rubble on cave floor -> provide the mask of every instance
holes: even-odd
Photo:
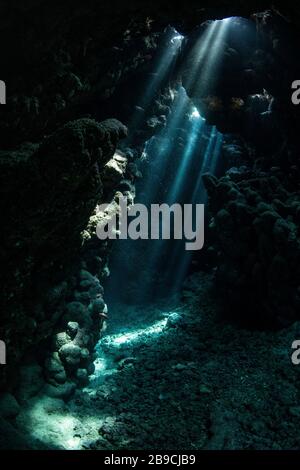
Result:
[[[292,364],[290,356],[291,346],[299,330],[299,323],[279,332],[263,332],[242,330],[232,325],[221,322],[213,296],[212,277],[199,272],[188,279],[180,302],[174,298],[172,302],[149,305],[142,307],[123,305],[115,306],[111,313],[111,324],[98,346],[95,373],[89,385],[84,390],[77,390],[68,402],[40,395],[29,400],[16,417],[18,431],[28,433],[44,445],[53,448],[76,449],[189,449],[294,449],[299,447],[297,428],[299,417],[299,382],[297,378],[297,368]]]

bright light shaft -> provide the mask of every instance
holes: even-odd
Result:
[[[215,21],[208,26],[206,31],[201,36],[192,50],[188,60],[191,64],[191,71],[186,83],[187,90],[197,84],[201,87],[202,94],[204,94],[206,90],[213,83],[217,76],[219,60],[221,58],[221,54],[225,47],[225,41],[230,23],[231,18],[223,20]]]
[[[195,45],[192,49],[189,55],[188,60],[189,63],[193,64],[192,67],[189,79],[187,81],[187,86],[188,88],[193,84],[197,77],[199,70],[209,51],[209,47],[213,38],[215,32],[217,28],[217,22],[212,22],[198,40]]]
[[[162,131],[161,135],[161,139],[168,145],[162,145],[159,150],[159,155],[165,153],[169,150],[170,146],[170,137],[172,137],[179,123],[183,116],[184,109],[188,102],[188,98],[186,93],[183,87],[179,87],[178,93],[173,102],[171,108],[171,112],[169,116],[167,121],[166,128]],[[150,140],[146,142],[144,153],[147,155],[147,150],[155,140],[155,135]]]
[[[164,128],[165,142],[157,154],[155,154],[155,171],[160,173],[161,178],[163,179],[166,173],[175,143],[174,142],[174,138],[178,132],[177,130],[185,116],[186,110],[189,100],[184,88],[180,87],[178,91],[178,94],[172,106],[172,113],[167,122],[166,130]],[[161,246],[164,244],[164,240],[157,240],[156,244],[153,248],[151,254],[151,260],[148,261],[149,271],[154,266],[160,253]],[[150,200],[153,193],[153,184],[150,173],[150,176],[144,184],[144,192]],[[145,150],[145,154],[149,151],[150,156],[152,154],[151,145]],[[202,122],[202,119],[197,119],[196,122]],[[151,144],[151,139],[148,143]]]
[[[218,133],[215,125],[211,130],[207,144],[204,152],[203,159],[202,163],[199,169],[199,173],[192,193],[191,202],[193,204],[201,202],[202,203],[204,202],[205,194],[204,188],[202,180],[202,176],[204,172],[208,167],[208,163],[212,157],[215,153],[216,149],[216,143],[218,140],[219,136],[222,138],[221,134]],[[184,252],[184,254],[180,255],[180,263],[176,267],[176,271],[177,275],[174,281],[174,288],[176,289],[180,284],[186,273],[190,263],[192,257],[190,252]],[[175,266],[177,261],[180,253],[180,246],[176,246],[178,247],[173,250],[173,256],[170,262]]]
[[[207,172],[213,175],[215,171],[223,140],[223,136],[217,130],[215,126],[213,126],[207,146],[205,152],[203,161],[201,167],[199,171],[199,176],[193,192],[192,201],[193,203],[197,202],[200,198],[201,194],[204,193],[204,188],[203,184],[202,179],[203,174]]]
[[[168,119],[166,127],[163,131],[161,138],[162,143],[158,151],[155,155],[155,169],[164,172],[167,167],[168,159],[172,150],[174,144],[173,139],[176,134],[178,126],[183,118],[185,109],[188,103],[189,99],[183,87],[179,87],[178,94],[173,103],[171,111],[171,114]],[[146,143],[144,152],[146,156],[152,152],[151,148],[155,140],[155,136]],[[150,186],[149,189],[146,181],[144,187],[144,193],[148,189],[152,190],[152,182],[148,182]],[[162,172],[161,176],[164,174]]]
[[[212,174],[214,174],[215,169],[220,152],[223,140],[223,136],[217,131],[216,127],[213,127],[210,136],[205,153],[203,163],[199,171],[199,175],[193,192],[192,199],[193,204],[197,203],[201,200],[203,203],[203,198],[205,194],[203,182],[202,177],[205,171],[207,171]],[[192,258],[192,252],[185,252],[180,258],[180,264],[176,267],[176,271],[177,275],[174,281],[174,288],[177,289],[186,275]],[[174,253],[174,263],[176,263],[176,257],[179,253],[178,248]]]
[[[184,88],[180,87],[178,90],[178,95],[176,99],[172,108],[172,113],[167,122],[166,132],[168,136],[169,137],[174,135],[178,126],[180,122],[183,118],[185,109],[189,101],[189,99]]]
[[[205,152],[202,164],[200,170],[200,174],[203,174],[204,170],[205,172],[207,168],[207,163],[212,152],[215,141],[217,134],[217,130],[215,126],[213,126],[211,130],[210,136],[209,139]]]
[[[184,36],[177,34],[176,33],[165,47],[162,53],[156,58],[152,73],[152,77],[147,84],[146,91],[137,104],[141,109],[137,112],[133,113],[133,115],[128,126],[130,133],[126,140],[130,141],[131,130],[135,130],[140,124],[144,118],[144,113],[152,102],[155,95],[161,86],[163,82],[174,65],[178,56]]]
[[[221,56],[221,52],[225,49],[225,39],[228,31],[229,21],[227,20],[217,21],[217,28],[209,48],[207,59],[201,71],[199,79],[201,86],[209,86],[210,82],[215,78],[217,71],[218,65],[218,61]]]
[[[222,134],[218,132],[214,150],[213,150],[211,158],[211,161],[209,165],[209,173],[214,174],[216,169],[218,160],[220,155],[223,142],[223,136]]]
[[[195,150],[196,145],[199,140],[200,134],[204,121],[200,116],[199,112],[197,110],[193,112],[195,113],[196,111],[199,116],[192,119],[192,124],[191,129],[189,133],[188,140],[182,157],[178,168],[176,172],[175,180],[168,196],[168,200],[173,203],[178,201],[176,199],[180,190],[185,182],[185,175],[188,165]]]
[[[157,59],[157,63],[154,69],[153,74],[154,76],[148,85],[147,90],[145,94],[142,98],[139,104],[141,107],[146,108],[164,80],[172,66],[175,62],[177,58],[184,37],[177,34],[171,40],[166,46],[160,57]]]

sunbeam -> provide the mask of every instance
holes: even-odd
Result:
[[[226,38],[229,32],[229,28],[231,24],[231,17],[223,20],[214,21],[209,24],[204,32],[202,32],[197,42],[188,55],[187,62],[189,65],[189,75],[186,80],[186,90],[192,90],[199,89],[202,96],[208,93],[213,87],[218,78],[219,70],[226,44]]]
[[[202,181],[203,172],[215,173],[222,146],[222,136],[215,127],[209,126],[201,115],[200,109],[194,105],[188,95],[190,90],[196,88],[204,95],[214,86],[223,57],[230,25],[234,23],[234,19],[228,18],[223,20],[213,21],[208,24],[185,59],[189,73],[184,87],[179,85],[168,92],[172,100],[165,126],[146,142],[141,160],[143,179],[137,187],[137,201],[150,208],[151,204],[202,204],[206,203],[206,194]],[[169,290],[177,289],[186,275],[191,258],[190,254],[185,252],[183,240],[166,240],[160,239],[151,241],[146,245],[127,242],[127,253],[131,259],[139,255],[141,249],[147,266],[146,281],[141,274],[139,295],[141,298],[149,296],[152,289],[157,290],[157,281],[155,271],[159,270],[167,280]],[[168,40],[163,44],[155,62],[153,75],[145,93],[138,103],[140,107],[146,108],[160,89],[165,78],[175,62],[184,38],[173,29],[168,31]],[[137,116],[133,116],[131,135],[138,127]],[[110,282],[109,287],[114,292],[113,284],[118,282],[115,274],[114,282]],[[116,265],[115,272],[119,271]]]
[[[139,99],[136,105],[137,109],[130,118],[128,125],[129,130],[136,130],[141,123],[149,106],[151,105],[154,98],[159,89],[162,87],[165,80],[172,70],[176,62],[184,37],[178,33],[175,29],[170,27],[165,30],[162,42],[154,60],[153,69],[144,94]],[[130,132],[126,140],[127,144],[131,142],[132,133]]]
[[[190,117],[191,122],[186,145],[181,158],[181,161],[175,175],[174,182],[167,196],[167,202],[171,204],[177,202],[178,194],[183,185],[185,180],[184,175],[187,170],[190,160],[195,150],[196,145],[199,144],[200,135],[202,127],[204,123],[203,119],[196,108],[194,108]]]

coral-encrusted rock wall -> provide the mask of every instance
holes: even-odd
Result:
[[[137,83],[128,87],[126,82],[139,73],[143,76],[156,49],[158,33],[152,33],[146,17],[132,21],[129,10],[125,17],[115,11],[112,5],[101,5],[97,1],[85,6],[78,2],[41,2],[1,4],[0,34],[2,43],[9,45],[2,53],[3,77],[9,87],[7,105],[0,109],[0,130],[2,151],[0,156],[1,176],[1,208],[5,225],[1,250],[1,277],[3,292],[1,303],[2,316],[0,337],[5,339],[7,347],[8,365],[1,369],[0,385],[17,377],[15,366],[23,363],[21,374],[42,385],[41,373],[50,383],[49,393],[66,396],[75,384],[85,384],[87,374],[92,372],[93,349],[99,335],[106,309],[103,298],[102,279],[108,274],[107,261],[109,247],[95,236],[94,211],[97,204],[111,201],[123,179],[121,190],[132,198],[134,189],[132,183],[137,173],[133,160],[134,153],[128,153],[128,172],[126,155],[115,154],[117,142],[126,135],[126,128],[117,120],[102,120],[112,116],[121,117],[128,116],[136,99]],[[27,390],[22,390],[20,396],[26,396]],[[34,357],[38,364],[30,366]],[[47,360],[45,370],[39,369]],[[21,382],[29,382],[22,377]]]
[[[3,291],[1,298],[2,321],[1,328],[1,337],[5,338],[10,365],[0,370],[7,372],[21,359],[26,351],[50,335],[63,312],[66,301],[77,284],[74,268],[79,261],[84,240],[81,234],[87,226],[91,215],[105,192],[112,190],[107,179],[104,183],[101,176],[105,174],[105,166],[114,155],[118,141],[127,134],[126,128],[117,120],[108,120],[102,123],[87,119],[82,119],[67,124],[45,139],[38,145],[26,145],[14,152],[8,151],[1,152],[1,211],[6,224],[3,228],[1,284]],[[90,277],[86,281],[86,287],[95,289],[95,296],[102,293],[99,281]],[[99,274],[104,266],[98,268]]]
[[[216,278],[218,291],[222,294],[223,303],[228,314],[245,326],[272,328],[283,327],[299,318],[300,298],[300,239],[299,235],[300,191],[293,191],[289,184],[290,175],[285,175],[277,168],[273,168],[270,174],[260,172],[230,173],[219,179],[206,175],[204,179],[208,192],[210,210],[213,215],[210,226],[214,239],[214,248],[217,253],[217,267]]]

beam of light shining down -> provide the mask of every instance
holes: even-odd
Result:
[[[223,20],[218,22],[217,29],[212,41],[211,42],[209,52],[209,56],[202,69],[200,77],[201,82],[200,86],[204,86],[208,87],[209,83],[217,72],[218,64],[221,54],[225,47],[225,40],[227,32],[228,32],[229,20]]]
[[[179,192],[185,182],[184,176],[188,165],[190,160],[193,155],[196,146],[199,142],[202,126],[203,128],[204,120],[200,115],[200,114],[195,107],[190,117],[191,125],[187,140],[179,166],[176,172],[175,180],[168,195],[168,203],[176,203]]]
[[[196,85],[197,85],[203,94],[216,78],[218,67],[219,58],[221,57],[222,50],[224,50],[226,36],[228,32],[228,28],[230,24],[231,18],[226,18],[228,19],[213,22],[209,24],[205,32],[201,36],[192,50],[189,55],[188,60],[191,65],[186,83],[186,88],[188,89]]]
[[[154,159],[155,171],[159,171],[162,179],[166,171],[168,160],[171,155],[174,143],[173,140],[177,133],[177,129],[184,115],[187,104],[188,106],[189,99],[183,87],[179,87],[177,94],[172,105],[171,112],[167,122],[166,128],[160,133],[161,143],[159,148],[154,154],[153,149],[156,143],[157,136],[152,137],[145,145],[144,154],[145,158],[150,155],[149,159]],[[143,191],[145,194],[153,192],[151,173],[143,184]]]
[[[144,113],[151,104],[154,97],[157,92],[161,87],[168,74],[172,69],[176,62],[184,37],[181,35],[173,28],[174,32],[173,36],[168,42],[162,51],[155,60],[152,73],[152,77],[149,81],[146,87],[146,91],[136,105],[140,108],[138,112],[134,112],[128,124],[128,128],[135,130],[141,123],[144,117]],[[130,134],[125,141],[130,142]]]
[[[199,172],[199,176],[203,177],[202,176],[203,173],[207,167],[207,164],[212,152],[215,141],[217,134],[217,130],[215,126],[213,126],[211,130],[211,131],[204,155],[203,161]]]
[[[222,134],[218,132],[215,146],[213,153],[212,151],[210,162],[207,171],[212,174],[214,174],[215,173],[218,161],[220,155],[223,142],[223,136]]]
[[[169,151],[171,146],[172,136],[176,133],[176,129],[182,117],[185,108],[188,102],[188,98],[186,93],[183,87],[179,87],[176,98],[175,97],[171,107],[171,113],[169,117],[168,117],[166,129],[164,129],[160,134],[162,141],[162,145],[161,145],[157,156],[161,156]],[[158,136],[153,136],[150,140],[146,142],[144,151],[144,155],[147,156],[149,149],[157,137]],[[158,160],[162,163],[163,163],[163,160]]]
[[[202,179],[203,174],[207,172],[211,174],[214,174],[219,156],[221,151],[223,140],[223,135],[217,131],[216,127],[213,126],[204,152],[203,161],[199,169],[199,173],[195,184],[191,199],[191,204],[204,203],[207,197],[206,194]],[[178,290],[187,274],[193,256],[192,252],[183,251],[181,245],[177,245],[174,249],[169,259],[169,267],[170,273],[176,272],[176,277],[174,277],[172,288],[174,292]]]
[[[158,64],[155,68],[153,73],[154,77],[149,84],[147,90],[145,94],[142,98],[138,105],[144,108],[147,107],[153,96],[156,93],[171,67],[176,60],[178,54],[180,49],[183,38],[183,36],[177,34],[170,40],[169,45],[163,52],[161,56],[158,60]]]
[[[168,174],[168,167],[172,161],[173,152],[177,143],[178,129],[181,125],[190,106],[190,100],[184,88],[180,85],[174,92],[174,97],[171,106],[171,111],[167,119],[166,127],[161,130],[154,136],[146,142],[141,160],[146,167],[146,172],[142,167],[142,172],[145,176],[137,186],[137,194],[136,201],[145,205],[150,208],[150,204],[160,202],[161,192]],[[113,303],[120,286],[123,282],[124,275],[120,267],[120,252],[122,257],[122,248],[129,253],[131,259],[139,258],[141,246],[136,242],[126,241],[126,248],[120,239],[118,243],[121,251],[115,249],[110,263],[111,270],[114,274],[107,286],[106,292]],[[152,255],[149,255],[147,246],[142,248],[145,258],[145,262],[149,273],[156,260]],[[141,274],[139,281],[141,285],[139,297],[141,298],[146,297],[150,289],[147,287],[149,283]],[[132,262],[128,263],[126,260],[124,268],[127,269],[127,276],[132,276],[131,268]],[[121,289],[121,296],[127,296],[127,293]],[[159,243],[160,239],[154,241],[155,246]],[[154,245],[150,242],[151,251]]]
[[[205,152],[203,162],[200,169],[198,178],[196,183],[194,189],[192,196],[192,203],[194,204],[199,203],[199,201],[203,202],[203,196],[205,193],[205,189],[202,180],[202,176],[206,173],[214,174],[216,169],[217,161],[220,155],[221,150],[223,141],[223,135],[217,131],[216,127],[213,125],[210,135],[209,140]]]
[[[172,108],[171,115],[168,119],[166,128],[163,132],[165,135],[168,141],[170,141],[172,137],[176,134],[178,126],[183,117],[186,108],[189,102],[189,99],[184,88],[180,86],[177,93],[177,96],[174,101]]]
[[[189,117],[190,121],[192,125],[188,134],[187,143],[183,152],[182,159],[176,172],[174,183],[167,195],[167,204],[180,203],[184,188],[189,187],[191,183],[191,171],[187,171],[191,163],[193,171],[197,171],[197,176],[188,202],[193,204],[206,202],[206,192],[202,180],[204,169],[208,172],[212,156],[215,165],[220,152],[222,140],[222,136],[217,130],[215,126],[210,128],[194,108]],[[179,288],[188,270],[192,256],[192,254],[186,251],[184,247],[184,241],[179,241],[169,250],[168,259],[168,266],[165,268],[173,282],[172,290],[174,291]],[[160,239],[156,242],[151,251],[151,258],[148,262],[149,269],[153,269],[158,262],[162,254],[167,248],[169,241]],[[202,142],[202,138],[206,138],[207,142],[204,147]],[[218,149],[216,147],[216,142],[219,142]]]
[[[207,56],[211,42],[217,27],[217,22],[213,21],[215,22],[210,23],[204,33],[200,37],[192,49],[187,58],[188,62],[192,64],[191,68],[189,71],[190,75],[187,81],[187,87],[191,86],[194,81],[201,65]]]
[[[189,119],[195,132],[191,132],[192,139],[188,139],[186,146],[185,157],[182,161],[181,166],[185,166],[190,156],[192,155],[199,136],[199,131],[204,122],[197,110],[194,107],[188,119],[187,112],[191,105],[190,100],[184,88],[182,86],[178,88],[177,97],[174,101],[172,108],[172,112],[168,119],[166,127],[162,132],[164,136],[164,143],[160,148],[158,152],[154,152],[151,144],[156,141],[154,136],[146,146],[145,153],[149,154],[150,160],[154,159],[154,165],[155,172],[159,172],[161,181],[163,181],[167,173],[169,165],[177,148],[176,138],[178,133],[178,129],[186,124],[186,120]],[[162,238],[154,241],[151,251],[151,257],[147,262],[149,272],[153,269],[157,263],[165,242]],[[143,186],[143,192],[146,198],[145,204],[150,205],[153,200],[153,195],[157,189],[153,185],[153,181],[151,177],[151,169],[148,177]],[[185,181],[183,168],[181,167],[182,173],[181,179],[177,170],[174,183],[180,189]],[[177,190],[173,190],[174,197],[176,197]],[[169,192],[165,198],[170,199]]]
[[[171,111],[167,117],[166,126],[161,130],[145,144],[144,152],[146,175],[140,184],[140,196],[137,192],[137,201],[149,207],[153,203],[166,203],[193,204],[206,202],[206,194],[202,179],[204,171],[214,173],[216,168],[222,144],[222,136],[217,132],[216,127],[209,126],[202,118],[197,108],[193,108],[189,97],[184,87],[178,87],[172,98]],[[167,294],[168,290],[174,291],[180,287],[190,265],[192,253],[185,250],[185,240],[170,241],[160,239],[151,241],[148,245],[127,243],[126,267],[129,276],[133,276],[131,259],[142,256],[147,269],[143,271],[135,288],[133,301],[137,303],[154,295]],[[222,48],[225,38],[229,20],[212,22],[198,41],[200,51],[194,68],[188,69],[193,77],[187,77],[187,81],[197,80],[201,88],[201,70],[210,83],[215,79],[216,66],[219,62],[219,53],[222,57]],[[114,345],[128,344],[132,341],[140,341],[141,333],[137,331],[129,331],[117,336],[112,339]],[[120,280],[116,274],[111,296],[113,300]],[[157,278],[157,272],[161,269],[161,284]],[[122,294],[131,302],[130,294]],[[115,270],[119,270],[117,256]],[[99,364],[100,370],[103,365]]]

